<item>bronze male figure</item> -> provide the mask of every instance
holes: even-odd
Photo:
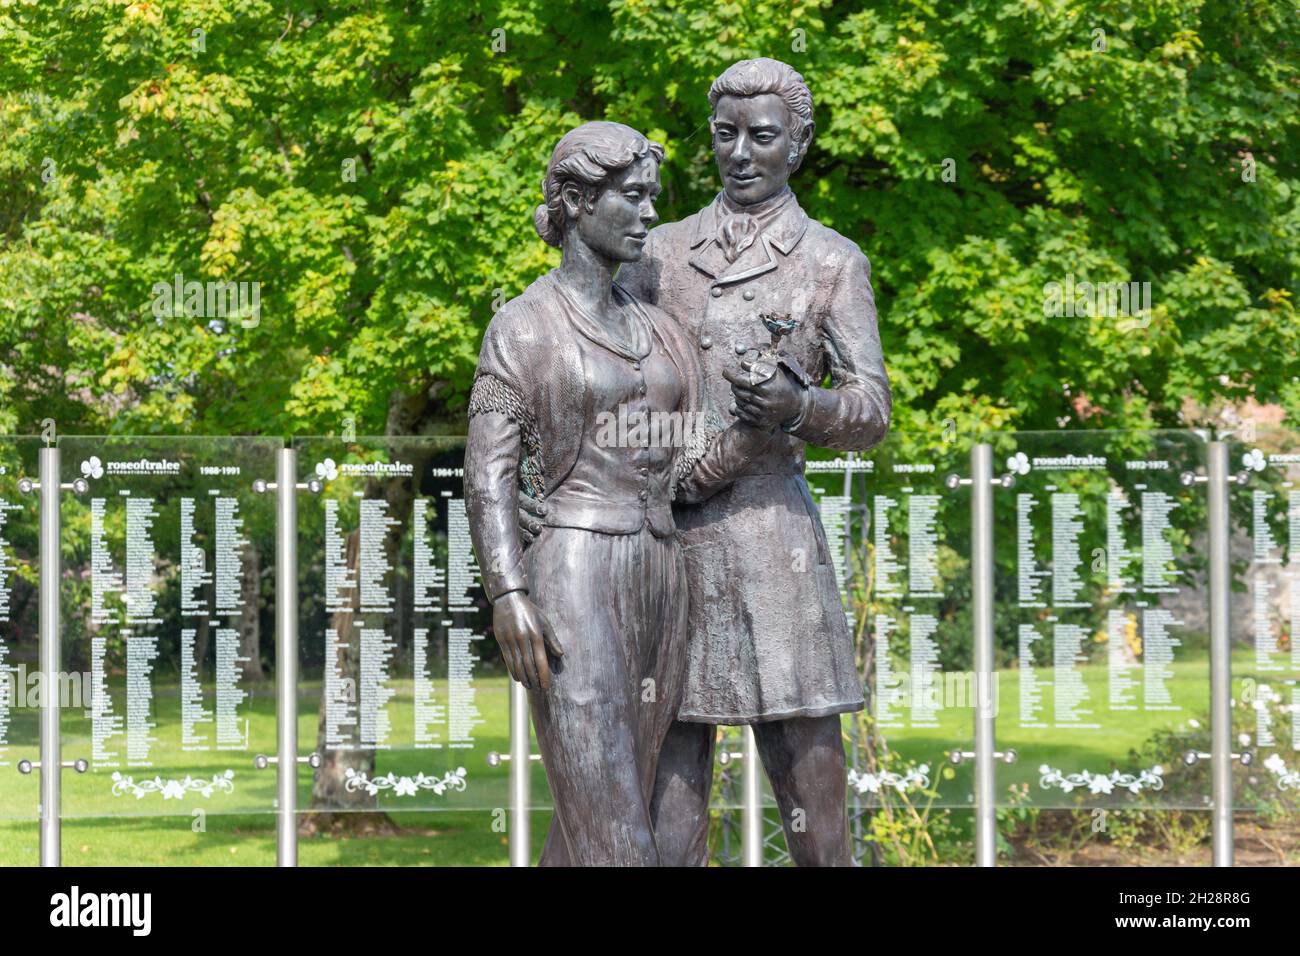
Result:
[[[807,217],[787,185],[813,140],[812,97],[800,74],[786,64],[767,58],[737,62],[716,79],[709,92],[712,141],[724,188],[714,201],[692,217],[651,230],[642,258],[625,266],[619,280],[634,295],[663,309],[684,327],[702,366],[706,388],[726,420],[740,419],[767,432],[769,438],[733,485],[700,504],[674,507],[690,589],[688,663],[682,705],[663,745],[651,810],[661,861],[666,865],[704,865],[716,725],[750,724],[782,814],[788,845],[796,865],[851,865],[846,816],[846,770],[839,715],[865,706],[825,534],[803,475],[805,443],[841,450],[867,450],[885,438],[890,422],[891,393],[881,349],[868,259],[851,240]],[[773,335],[783,357],[773,362]]]

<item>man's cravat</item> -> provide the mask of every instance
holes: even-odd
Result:
[[[756,241],[766,226],[773,222],[784,207],[793,198],[788,186],[778,194],[760,203],[747,206],[740,206],[732,203],[724,192],[720,197],[718,216],[719,221],[717,241],[729,263],[734,263],[740,255]]]
[[[733,263],[755,241],[759,234],[759,226],[754,216],[742,213],[736,215],[728,216],[723,219],[719,228],[718,241],[729,263]]]

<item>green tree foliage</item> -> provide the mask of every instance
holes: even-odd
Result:
[[[963,4],[608,0],[562,4],[537,0],[275,3],[258,0],[0,0],[0,431],[32,431],[49,416],[65,431],[333,433],[351,416],[359,433],[382,431],[395,398],[424,397],[418,427],[458,428],[481,334],[494,309],[556,261],[530,226],[548,150],[565,130],[589,118],[621,119],[665,143],[663,218],[688,216],[715,193],[705,95],[711,79],[734,59],[769,54],[802,70],[816,98],[818,138],[794,185],[810,214],[859,242],[872,260],[899,427],[1077,427],[1179,425],[1182,411],[1248,396],[1300,409],[1294,293],[1300,265],[1298,20],[1285,2],[974,0]],[[1044,315],[1044,285],[1074,280],[1151,282],[1151,321]],[[259,282],[261,312],[256,326],[155,309],[154,283],[184,279]]]

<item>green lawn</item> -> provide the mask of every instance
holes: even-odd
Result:
[[[190,818],[171,816],[66,819],[63,825],[63,861],[65,865],[102,866],[273,866],[275,862],[275,823],[273,815],[207,815],[205,832],[193,832]],[[405,812],[391,815],[403,833],[383,837],[300,838],[299,863],[304,866],[508,866],[508,849],[505,835],[493,832],[477,814]],[[38,865],[38,833],[35,821],[0,821],[0,866]],[[532,815],[534,861],[539,853],[551,813],[539,810]]]
[[[179,746],[179,701],[174,688],[160,687],[155,718],[160,727],[153,759],[165,776],[207,778],[234,769],[233,792],[166,800],[159,794],[113,796],[110,773],[64,774],[64,860],[73,865],[272,865],[274,861],[274,770],[255,772],[246,753],[182,752]],[[507,804],[508,766],[488,767],[487,751],[508,751],[508,686],[504,676],[480,678],[477,702],[486,722],[476,730],[474,750],[450,752],[405,750],[380,752],[376,774],[438,774],[464,765],[467,790],[436,795],[426,791],[403,797],[383,792],[376,801],[401,830],[396,836],[304,837],[299,844],[302,865],[506,865],[507,839],[493,824]],[[1014,784],[1028,783],[1029,798],[1039,806],[1078,807],[1078,795],[1038,786],[1041,763],[1064,771],[1137,771],[1128,757],[1162,727],[1185,727],[1190,717],[1204,722],[1208,706],[1208,669],[1205,651],[1188,650],[1174,666],[1174,699],[1185,708],[1176,714],[1129,712],[1103,736],[1080,730],[1019,728],[1018,671],[999,672],[997,745],[1018,750],[1018,763],[998,766],[998,795]],[[947,750],[971,746],[971,710],[952,708],[939,711],[940,728],[887,731],[888,744],[906,763],[926,763],[941,795],[937,805],[969,806],[973,768],[967,763],[951,772],[944,760]],[[0,866],[34,864],[37,860],[37,776],[21,777],[11,767],[0,769]],[[274,753],[275,719],[272,687],[260,687],[246,708],[250,746],[256,752]],[[89,756],[89,721],[80,710],[64,712],[64,759]],[[304,683],[300,695],[299,735],[305,752],[316,739],[319,685]],[[1164,766],[1168,787],[1149,799],[1159,806],[1203,806],[1199,788],[1189,793],[1177,786],[1181,765]],[[35,755],[36,712],[15,710],[11,737],[29,744],[10,748],[10,760]],[[1106,719],[1107,673],[1104,663],[1082,668],[1096,714]],[[414,717],[410,681],[395,683],[399,694],[388,704],[394,728],[409,726]],[[550,798],[541,766],[533,765],[534,807],[547,808]],[[533,853],[538,854],[549,822],[549,809],[534,812]],[[1253,651],[1244,647],[1234,654],[1234,674],[1248,674],[1253,661]],[[1124,806],[1136,799],[1125,791],[1108,799],[1090,798],[1085,805]],[[299,808],[310,805],[311,772],[300,774]],[[1050,692],[1043,713],[1051,721]]]
[[[1027,784],[1030,801],[1040,807],[1073,808],[1079,806],[1078,791],[1068,795],[1057,788],[1043,789],[1039,784],[1041,764],[1064,772],[1108,773],[1115,769],[1132,774],[1146,768],[1133,764],[1128,751],[1141,749],[1159,730],[1168,729],[1192,732],[1191,719],[1208,733],[1209,689],[1208,650],[1187,648],[1172,666],[1171,696],[1182,711],[1159,712],[1133,711],[1111,713],[1108,708],[1108,667],[1102,662],[1081,667],[1084,682],[1090,692],[1093,716],[1108,729],[1104,731],[1052,727],[1053,708],[1050,688],[1044,688],[1042,715],[1047,728],[1020,728],[1019,670],[999,670],[997,685],[996,745],[1000,750],[1015,749],[1018,762],[996,766],[1000,800],[1012,785]],[[973,747],[972,710],[964,708],[939,710],[937,728],[886,729],[883,734],[905,763],[930,765],[932,782],[937,780],[940,796],[935,805],[968,806],[972,798],[973,768],[969,762],[957,768],[950,780],[941,777],[946,751]],[[1163,763],[1166,788],[1144,798],[1157,806],[1204,809],[1209,786],[1191,788],[1179,786],[1180,775],[1188,774],[1181,763]],[[1254,663],[1254,649],[1239,646],[1233,653],[1234,699],[1240,699],[1242,678],[1250,674]],[[1108,797],[1090,797],[1086,806],[1122,806],[1133,803],[1134,796],[1126,791]],[[1049,669],[1040,672],[1040,679],[1051,679]],[[1252,805],[1239,799],[1239,806],[1245,809]],[[1237,730],[1246,715],[1242,707]],[[1279,744],[1287,734],[1278,729]],[[1256,776],[1268,774],[1256,767]],[[1141,686],[1135,696],[1141,702]]]
[[[275,856],[275,770],[256,771],[248,752],[182,751],[180,744],[180,702],[176,685],[157,682],[155,688],[153,770],[121,769],[138,784],[156,775],[171,780],[189,777],[206,780],[233,770],[232,790],[167,798],[158,792],[113,794],[112,771],[63,774],[64,860],[89,865],[273,865]],[[405,749],[379,752],[375,774],[440,776],[464,766],[467,785],[463,793],[450,788],[440,795],[424,789],[406,797],[382,790],[375,801],[404,832],[397,836],[303,838],[299,861],[304,865],[505,865],[508,859],[505,835],[499,831],[500,809],[507,806],[508,765],[488,766],[488,751],[508,752],[508,688],[505,676],[484,676],[477,681],[477,703],[485,722],[475,729],[473,749],[436,751]],[[12,767],[0,768],[0,866],[36,863],[38,834],[35,819],[39,792],[37,775],[21,776]],[[241,712],[247,717],[250,752],[275,754],[275,699],[272,685],[260,685]],[[11,730],[10,762],[37,757],[37,710],[15,709]],[[90,719],[78,708],[62,714],[64,760],[91,756]],[[302,682],[299,697],[299,748],[306,753],[316,742],[320,683]],[[395,730],[414,724],[412,684],[409,680],[392,682],[397,692],[387,707]],[[534,807],[549,807],[549,792],[541,766],[533,765]],[[300,773],[299,809],[310,807],[312,773],[305,766]],[[539,851],[550,816],[548,808],[536,812],[535,852]],[[118,713],[125,711],[125,694],[120,681],[112,687]]]

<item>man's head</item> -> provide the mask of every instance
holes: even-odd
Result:
[[[744,205],[756,204],[780,192],[803,160],[813,135],[812,97],[801,75],[787,64],[767,57],[734,63],[713,82],[708,95],[712,110],[710,124],[714,150],[726,193],[733,202]]]

